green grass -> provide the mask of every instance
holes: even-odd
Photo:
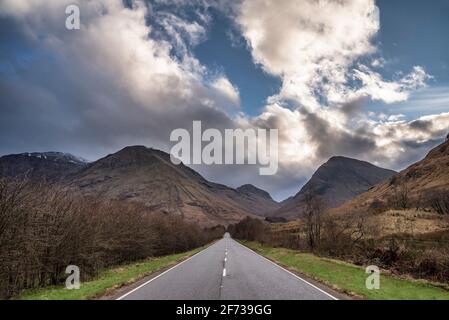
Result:
[[[206,247],[202,247],[197,249],[184,253],[148,259],[140,262],[104,270],[92,281],[82,282],[79,290],[69,290],[64,287],[48,287],[24,291],[20,296],[13,299],[34,300],[80,300],[93,299],[99,297],[115,288],[132,283],[144,277],[161,270],[174,265],[204,249]]]
[[[364,268],[336,260],[321,258],[311,254],[301,253],[287,249],[266,247],[254,242],[243,242],[243,244],[254,250],[264,256],[288,268],[293,271],[297,271],[312,278],[328,285],[340,291],[366,299],[385,300],[449,300],[449,291],[442,287],[435,286],[428,282],[423,280],[409,280],[397,278],[390,275],[386,275],[381,273],[379,290],[368,290],[365,285],[367,275]]]

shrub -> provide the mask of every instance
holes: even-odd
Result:
[[[150,213],[145,207],[138,204],[109,201],[77,196],[67,190],[43,183],[38,184],[27,181],[0,180],[0,297],[7,297],[19,293],[22,289],[61,284],[65,279],[65,268],[72,264],[79,266],[82,278],[87,279],[95,275],[99,269],[149,257],[186,251],[205,244],[215,237],[222,236],[225,228],[216,228],[203,230],[198,226],[186,223],[181,217]]]

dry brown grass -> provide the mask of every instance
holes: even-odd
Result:
[[[400,233],[403,234],[418,235],[442,231],[449,229],[449,220],[441,215],[413,209],[408,210],[391,210],[375,215],[367,216],[367,222],[369,223],[378,225],[379,237],[391,235]]]

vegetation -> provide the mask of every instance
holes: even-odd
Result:
[[[319,257],[315,255],[287,249],[267,247],[255,242],[244,242],[244,244],[261,254],[289,268],[293,271],[299,272],[329,285],[334,288],[356,296],[368,299],[399,300],[449,300],[449,290],[443,287],[439,287],[423,280],[408,280],[402,279],[386,274],[381,274],[379,290],[367,290],[365,282],[368,275],[363,267],[331,259]]]
[[[393,191],[389,199],[389,203],[390,203],[389,207],[392,208],[401,209],[405,209],[409,208],[411,200],[410,199],[410,193],[408,187],[404,184],[402,184],[398,186],[394,186]]]
[[[184,253],[165,256],[157,258],[152,258],[139,262],[110,269],[102,270],[93,280],[82,283],[79,290],[68,290],[63,286],[57,286],[34,289],[24,291],[21,295],[13,299],[36,300],[81,300],[98,298],[111,290],[136,281],[144,277],[163,269],[171,266],[204,249],[202,247],[197,249]]]
[[[76,196],[69,192],[56,186],[22,180],[0,180],[0,299],[19,294],[22,290],[63,284],[67,276],[65,272],[67,265],[75,265],[79,267],[82,281],[87,281],[98,275],[99,271],[109,267],[157,256],[168,255],[187,251],[201,246],[222,235],[225,228],[216,228],[204,230],[197,226],[186,223],[182,218],[169,215],[153,214],[141,205],[131,203],[111,202]]]
[[[425,234],[399,233],[400,227],[395,227],[398,233],[385,236],[381,236],[378,224],[366,215],[358,214],[339,216],[324,214],[320,208],[307,213],[304,219],[294,223],[284,225],[269,225],[257,219],[248,218],[235,225],[230,226],[228,230],[234,238],[249,241],[256,241],[270,247],[290,249],[305,253],[313,253],[321,257],[333,258],[353,263],[362,266],[375,265],[379,267],[404,276],[410,275],[416,278],[427,279],[431,281],[449,283],[449,230]]]
[[[433,194],[429,196],[432,209],[436,212],[441,215],[449,215],[449,193],[440,191],[441,192],[433,192]]]

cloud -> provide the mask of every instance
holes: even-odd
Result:
[[[364,66],[361,66],[361,70],[354,69],[354,78],[361,81],[363,85],[361,88],[352,93],[352,96],[367,96],[376,101],[382,101],[388,104],[396,103],[406,101],[409,99],[410,92],[419,88],[422,88],[426,86],[426,81],[431,78],[422,67],[416,65],[411,73],[397,81],[384,81],[379,73],[375,72]]]
[[[435,87],[427,87],[421,90],[419,90],[413,93],[408,100],[396,106],[395,109],[401,112],[408,112],[431,113],[435,113],[442,112],[449,109],[449,87],[445,86],[437,86]]]
[[[235,9],[233,14],[237,25],[246,41],[255,63],[259,64],[266,72],[279,77],[283,82],[279,92],[269,98],[263,113],[257,117],[240,119],[240,125],[275,128],[280,130],[280,150],[281,168],[299,181],[308,176],[322,163],[332,156],[341,155],[367,160],[383,166],[398,169],[422,156],[425,149],[441,139],[448,127],[446,113],[432,115],[432,126],[427,117],[408,121],[400,113],[374,116],[364,108],[370,100],[390,104],[395,104],[407,101],[413,92],[426,86],[431,76],[420,66],[415,66],[406,76],[397,71],[391,79],[386,79],[380,72],[387,64],[375,42],[375,38],[380,28],[379,11],[374,0],[317,1],[313,0],[287,0],[283,1],[243,0]]]
[[[372,56],[371,64],[377,67],[381,67],[383,59],[375,56],[379,49],[371,42],[380,29],[379,12],[374,0],[347,0],[343,1],[329,0],[287,0],[283,1],[243,0],[236,13],[236,21],[246,39],[255,62],[263,67],[265,71],[282,78],[283,84],[279,93],[271,98],[271,102],[282,101],[293,101],[295,106],[317,109],[324,104],[341,103],[364,96],[390,103],[407,100],[409,91],[422,86],[429,77],[422,67],[417,66],[410,74],[397,81],[386,81],[377,73],[372,71],[369,67],[359,63],[359,67],[353,66],[361,57]]]
[[[1,91],[9,93],[1,97],[0,139],[3,152],[16,152],[24,148],[45,149],[69,148],[75,146],[73,152],[80,152],[85,156],[93,158],[115,150],[126,144],[141,143],[167,149],[169,133],[174,128],[191,126],[192,119],[201,120],[219,128],[233,126],[233,121],[226,113],[228,106],[238,103],[238,91],[224,75],[210,81],[209,71],[191,54],[189,47],[198,42],[204,35],[204,29],[197,23],[185,21],[178,17],[159,12],[155,14],[141,1],[133,1],[132,7],[126,7],[121,0],[68,1],[64,0],[50,2],[15,0],[2,1],[4,21],[17,26],[15,37],[20,46],[28,48],[26,59],[21,59],[21,48],[12,51],[10,55],[2,58],[2,65],[13,66],[9,76],[1,76],[0,81]],[[82,30],[70,31],[65,29],[65,6],[69,4],[79,4],[82,15]],[[170,39],[161,37],[155,30],[155,24],[164,25]],[[152,20],[154,24],[148,24],[146,20]]]
[[[347,82],[347,73],[354,60],[361,56],[375,52],[376,48],[371,44],[370,40],[379,30],[378,10],[373,0],[363,1],[352,0],[344,1],[287,0],[282,2],[257,0],[253,1],[243,1],[239,9],[236,19],[250,48],[255,62],[259,64],[268,72],[283,78],[283,87],[277,98],[297,100],[300,104],[315,108],[319,103],[316,98],[316,93],[337,88]],[[323,86],[326,82],[328,89]]]
[[[180,0],[126,1],[126,6],[122,0],[67,0],[53,1],[27,0],[2,0],[0,4],[0,25],[9,32],[0,34],[10,44],[0,57],[0,91],[8,93],[0,95],[0,153],[54,150],[68,151],[92,159],[132,144],[143,144],[169,151],[168,136],[174,128],[191,128],[192,120],[201,120],[205,128],[279,128],[280,166],[278,176],[260,177],[256,166],[195,167],[212,180],[235,186],[250,182],[267,189],[279,198],[295,193],[317,167],[331,156],[342,155],[358,158],[396,169],[418,159],[430,147],[445,135],[449,118],[441,106],[446,101],[444,92],[433,92],[414,100],[414,91],[424,87],[430,77],[423,68],[418,66],[405,75],[396,74],[388,80],[382,70],[387,65],[374,41],[380,27],[378,9],[373,0],[285,0],[281,1],[257,0],[226,1]],[[245,115],[238,88],[222,73],[210,70],[195,57],[193,48],[207,39],[211,21],[209,10],[211,6],[236,20],[233,32],[241,32],[255,63],[282,80],[281,90],[268,99],[262,113],[254,117]],[[381,101],[387,103],[407,102],[410,97],[418,104],[433,100],[439,107],[439,114],[408,120],[401,110],[384,114],[366,110],[366,101]],[[65,6],[69,4],[77,4],[81,7],[82,26],[80,31],[65,30]]]
[[[230,101],[236,106],[240,106],[240,97],[238,88],[233,85],[226,77],[221,76],[212,82],[211,86]]]

